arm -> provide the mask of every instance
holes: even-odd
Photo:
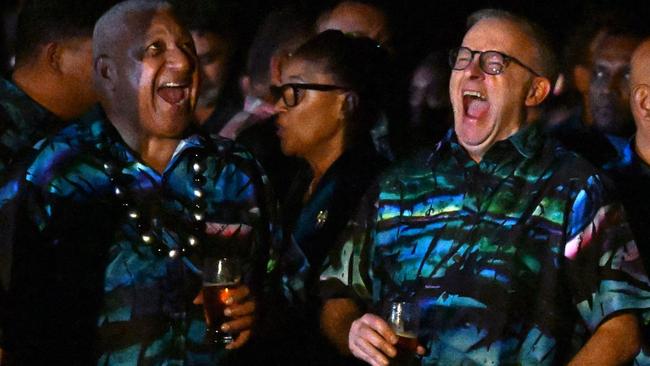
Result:
[[[351,353],[348,343],[348,335],[351,325],[355,320],[363,315],[358,306],[353,300],[342,298],[327,300],[323,306],[321,314],[321,328],[324,335],[336,348],[342,355],[350,355]]]
[[[585,345],[580,350],[570,363],[571,366],[584,365],[622,365],[630,362],[639,351],[641,343],[641,336],[638,321],[636,315],[631,313],[616,314],[601,324]]]

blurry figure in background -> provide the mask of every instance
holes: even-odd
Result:
[[[179,2],[181,18],[191,32],[199,60],[201,83],[195,114],[196,121],[206,132],[218,134],[223,127],[241,108],[241,96],[237,80],[238,74],[239,38],[237,3],[230,1],[223,1],[198,0],[194,1]]]
[[[303,159],[309,164],[297,174],[283,206],[283,220],[287,239],[292,241],[288,248],[294,249],[284,255],[286,283],[291,305],[289,324],[293,324],[285,337],[291,337],[290,348],[283,351],[293,353],[295,365],[339,365],[346,363],[320,332],[319,315],[323,299],[341,296],[318,286],[319,276],[327,257],[337,250],[337,240],[348,221],[355,213],[361,198],[387,162],[375,151],[369,132],[379,115],[389,92],[383,81],[390,70],[388,53],[369,38],[344,35],[341,31],[329,30],[318,35],[297,49],[283,67],[281,77],[282,84],[275,89],[279,97],[276,107],[278,112],[277,121],[282,150],[285,154]]]
[[[633,232],[646,267],[650,269],[650,226],[647,221],[650,216],[650,39],[645,39],[634,53],[631,61],[630,86],[631,91],[630,100],[630,105],[636,126],[636,134],[626,147],[623,160],[612,166],[607,171],[614,180]]]
[[[286,8],[270,12],[258,29],[248,53],[245,73],[241,79],[241,85],[245,97],[243,110],[236,114],[219,133],[223,137],[234,139],[249,148],[265,169],[278,197],[284,197],[297,170],[302,165],[296,158],[289,158],[282,154],[275,121],[275,100],[270,91],[271,85],[279,85],[282,66],[292,52],[312,35],[313,22],[301,9]]]
[[[9,71],[13,69],[14,61],[15,32],[17,20],[17,16],[22,5],[23,1],[15,0],[5,0],[0,5],[0,76],[4,76],[8,74]]]
[[[342,1],[329,11],[325,11],[319,18],[316,25],[316,29],[318,33],[331,29],[341,30],[344,33],[350,33],[359,36],[364,36],[373,39],[383,47],[391,49],[392,36],[388,22],[388,19],[384,11],[375,4],[367,3],[360,1]]]
[[[448,89],[449,77],[448,56],[447,52],[436,51],[428,54],[416,68],[411,77],[409,93],[409,103],[411,112],[410,125],[406,127],[414,146],[431,145],[437,143],[451,127],[453,120],[449,98]]]
[[[13,166],[21,162],[27,163],[34,155],[33,147],[35,143],[59,129],[70,120],[80,116],[92,106],[97,100],[92,81],[92,35],[94,23],[108,6],[99,0],[95,2],[32,0],[25,4],[18,21],[15,70],[9,79],[0,79],[0,183],[7,179]],[[0,316],[4,311],[5,292],[11,268],[12,247],[9,243],[11,239],[0,234]],[[0,216],[0,228],[13,225],[17,219],[14,215]],[[3,336],[0,328],[0,341]]]
[[[601,167],[622,158],[623,150],[634,131],[634,125],[629,106],[629,64],[632,53],[641,40],[641,32],[619,19],[607,19],[592,22],[577,31],[567,57],[571,65],[572,83],[581,96],[582,107],[567,120],[552,127],[550,132],[568,148],[582,155],[595,165]]]
[[[322,13],[316,24],[316,31],[320,33],[329,29],[339,30],[344,33],[359,36],[363,36],[373,39],[382,47],[392,53],[392,34],[388,16],[379,5],[360,1],[342,1],[331,9]],[[391,108],[396,104],[392,101],[384,107],[382,112],[372,129],[371,134],[376,148],[380,155],[390,160],[395,160],[395,147],[397,136],[397,128],[403,129],[403,125],[398,127],[396,119],[391,121],[391,117],[398,114]],[[402,93],[397,92],[395,99]],[[389,84],[395,85],[392,79]]]
[[[83,2],[71,0],[53,2],[45,0],[31,0],[26,2],[18,18],[15,68],[9,80],[5,79],[0,80],[0,179],[12,161],[27,155],[35,143],[58,129],[67,121],[79,117],[96,103],[97,99],[92,80],[92,32],[94,23],[107,7],[107,2]]]

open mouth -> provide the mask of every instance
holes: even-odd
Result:
[[[487,97],[482,93],[478,91],[467,90],[463,92],[463,104],[464,114],[470,118],[479,119],[486,115],[490,108],[490,104],[487,100]]]
[[[189,97],[190,83],[166,82],[161,85],[157,90],[157,94],[164,100],[168,103],[174,105],[179,105],[186,101]]]

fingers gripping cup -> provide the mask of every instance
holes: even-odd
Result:
[[[203,287],[202,291],[204,308],[207,325],[206,334],[206,338],[207,342],[215,344],[228,344],[232,342],[235,336],[231,333],[222,331],[220,327],[227,319],[224,313],[226,306],[225,302],[228,298],[231,290],[239,285],[241,278],[241,271],[239,263],[236,259],[230,258],[208,258],[204,260],[203,273]]]
[[[395,358],[391,361],[391,365],[420,365],[419,359],[416,356],[417,347],[419,343],[418,341],[419,325],[420,321],[419,316],[419,308],[418,304],[414,302],[398,301],[387,303],[385,318],[398,337],[398,343],[396,344],[397,354]]]

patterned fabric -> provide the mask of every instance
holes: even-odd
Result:
[[[202,258],[207,255],[236,255],[241,257],[245,283],[259,295],[269,256],[269,244],[275,232],[274,209],[267,192],[268,184],[251,155],[227,140],[210,140],[198,135],[189,136],[180,143],[164,172],[160,174],[137,159],[108,121],[99,120],[89,123],[74,124],[63,130],[43,146],[21,182],[9,182],[0,193],[2,208],[11,208],[18,200],[17,225],[1,230],[14,232],[14,256],[8,313],[5,322],[8,349],[27,364],[38,364],[42,357],[53,364],[89,364],[93,362],[104,365],[222,364],[226,351],[203,343],[205,329],[202,307],[192,303],[201,286],[199,271]],[[173,257],[165,249],[161,257],[143,239],[146,234],[163,244],[163,248],[178,249],[197,229],[196,214],[204,216],[206,234],[198,232],[199,246],[186,248],[185,256]],[[234,225],[238,230],[219,233],[220,224]],[[203,193],[196,194],[195,180],[203,180]],[[121,166],[119,175],[111,175],[109,167]],[[144,220],[133,220],[133,207]],[[196,175],[196,164],[202,165],[200,177]]]
[[[7,168],[17,157],[22,156],[38,141],[62,126],[62,121],[29,97],[13,83],[4,79],[0,79],[0,180],[4,175]]]
[[[421,310],[421,341],[429,351],[422,364],[433,365],[561,364],[568,361],[602,321],[615,312],[650,308],[650,285],[620,205],[609,199],[605,183],[588,163],[543,137],[537,127],[522,130],[510,138],[495,144],[478,164],[471,160],[451,132],[435,149],[398,164],[387,173],[368,196],[367,210],[351,228],[350,239],[341,248],[341,262],[332,262],[322,277],[336,278],[353,288],[361,296],[370,299],[377,310],[384,301],[399,297],[417,299]]]
[[[611,177],[616,186],[620,200],[624,207],[639,250],[643,259],[646,268],[650,268],[650,225],[648,225],[648,217],[650,217],[650,166],[639,157],[635,150],[635,145],[633,138],[624,150],[621,161],[605,166],[606,173]]]

